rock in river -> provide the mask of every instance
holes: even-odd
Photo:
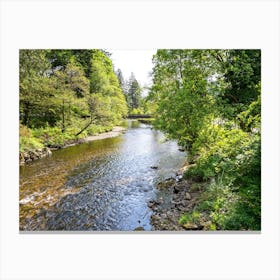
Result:
[[[144,227],[139,226],[141,227],[137,227],[133,230],[136,231],[144,231]]]
[[[154,169],[158,169],[158,166],[152,166],[149,168]]]

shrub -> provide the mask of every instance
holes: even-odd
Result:
[[[32,135],[32,131],[28,127],[21,125],[20,124],[19,136],[20,134],[19,143],[19,148],[20,152],[22,152],[36,149],[41,148],[44,146],[40,140],[36,138]]]

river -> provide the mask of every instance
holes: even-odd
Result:
[[[152,211],[148,206],[148,202],[164,194],[154,187],[158,182],[170,177],[174,177],[175,172],[184,165],[186,153],[179,151],[177,143],[173,141],[166,141],[163,134],[159,131],[153,129],[151,125],[143,124],[137,121],[126,121],[127,131],[123,134],[117,137],[98,140],[54,151],[51,157],[38,160],[20,168],[19,210],[21,231],[32,231],[36,230],[47,231],[63,230],[70,231],[130,231],[142,226],[145,230],[153,230],[150,223],[150,218]],[[154,165],[158,168],[150,168]]]

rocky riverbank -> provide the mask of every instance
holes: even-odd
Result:
[[[46,147],[45,147],[41,149],[37,149],[30,151],[20,152],[19,157],[20,166],[25,164],[33,161],[38,159],[46,157],[51,156],[52,153],[50,149]]]
[[[202,215],[198,221],[194,222],[188,222],[180,224],[179,221],[180,217],[184,214],[191,214],[195,208],[199,201],[199,197],[203,191],[203,183],[197,183],[192,181],[188,179],[184,179],[182,175],[179,175],[174,178],[170,178],[158,184],[156,188],[160,189],[161,193],[166,193],[166,196],[161,196],[154,200],[149,202],[149,206],[154,212],[151,218],[151,223],[153,227],[153,230],[170,231],[200,230],[207,230],[209,226],[209,221]]]

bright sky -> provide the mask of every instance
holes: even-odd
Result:
[[[122,72],[124,79],[129,79],[132,71],[137,79],[141,86],[147,86],[151,84],[151,77],[148,77],[152,71],[153,64],[152,63],[152,56],[156,53],[156,49],[152,50],[153,49],[147,50],[119,50],[107,49],[112,54],[111,58],[113,62],[115,70],[119,68]]]

